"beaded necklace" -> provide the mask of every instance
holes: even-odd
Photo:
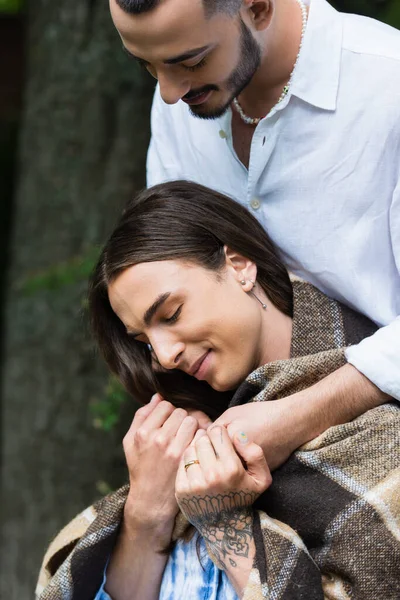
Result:
[[[282,92],[277,102],[271,110],[270,113],[273,110],[282,102],[289,92],[290,88],[293,78],[299,59],[303,43],[307,22],[307,8],[302,0],[297,0],[301,10],[302,16],[302,30],[299,51],[297,55],[293,70],[291,74],[288,83],[284,87]],[[233,105],[239,114],[241,118],[246,124],[251,125],[257,125],[265,117],[256,118],[252,118],[246,115],[239,103],[236,97],[233,100]]]

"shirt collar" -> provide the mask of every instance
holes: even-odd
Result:
[[[291,87],[291,94],[314,106],[327,110],[336,110],[336,105],[339,85],[343,30],[342,17],[326,0],[311,0],[307,25],[299,60],[293,79]]]

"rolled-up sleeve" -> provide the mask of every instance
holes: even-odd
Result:
[[[392,323],[380,329],[372,336],[367,338],[357,345],[349,347],[346,352],[347,360],[380,389],[400,402],[400,314]],[[400,181],[394,192],[390,215],[390,234],[394,258],[399,276],[399,289],[400,287]],[[385,294],[385,290],[377,289],[376,294]],[[398,301],[400,305],[400,289]]]

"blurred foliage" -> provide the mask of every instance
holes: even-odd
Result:
[[[338,10],[349,13],[361,14],[378,19],[400,29],[400,0],[331,0],[331,2]]]
[[[18,289],[22,295],[29,296],[44,291],[56,291],[68,285],[74,285],[80,281],[84,281],[89,278],[99,257],[100,249],[95,246],[88,249],[84,254],[66,262],[56,264],[19,282]],[[121,412],[121,407],[128,398],[126,391],[115,376],[110,375],[101,398],[91,400],[89,406],[95,428],[107,432],[111,430],[118,422]],[[83,308],[87,308],[87,299],[85,295],[82,301]]]
[[[0,0],[0,13],[13,14],[18,13],[22,9],[24,4],[23,0]]]
[[[90,410],[93,417],[93,425],[96,429],[100,429],[106,432],[110,431],[115,426],[118,421],[122,405],[127,400],[128,396],[122,385],[116,377],[111,375],[108,380],[106,387],[104,391],[104,396],[100,399],[92,399],[90,403]]]
[[[18,288],[21,294],[25,296],[29,296],[41,291],[57,291],[61,288],[66,286],[75,284],[79,281],[85,280],[91,275],[100,253],[100,249],[95,246],[90,248],[83,254],[65,262],[56,264],[45,270],[37,273],[34,273],[29,277],[22,280],[18,283]]]

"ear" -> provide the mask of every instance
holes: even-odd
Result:
[[[255,30],[260,31],[268,28],[271,22],[274,11],[274,4],[273,0],[244,0],[242,5],[245,11],[250,19],[252,25]]]
[[[252,282],[255,282],[257,277],[257,268],[256,264],[236,251],[224,245],[224,250],[226,258],[226,268],[231,271],[236,280],[240,283],[245,280],[245,284],[241,284],[244,291],[250,291],[254,286]]]

